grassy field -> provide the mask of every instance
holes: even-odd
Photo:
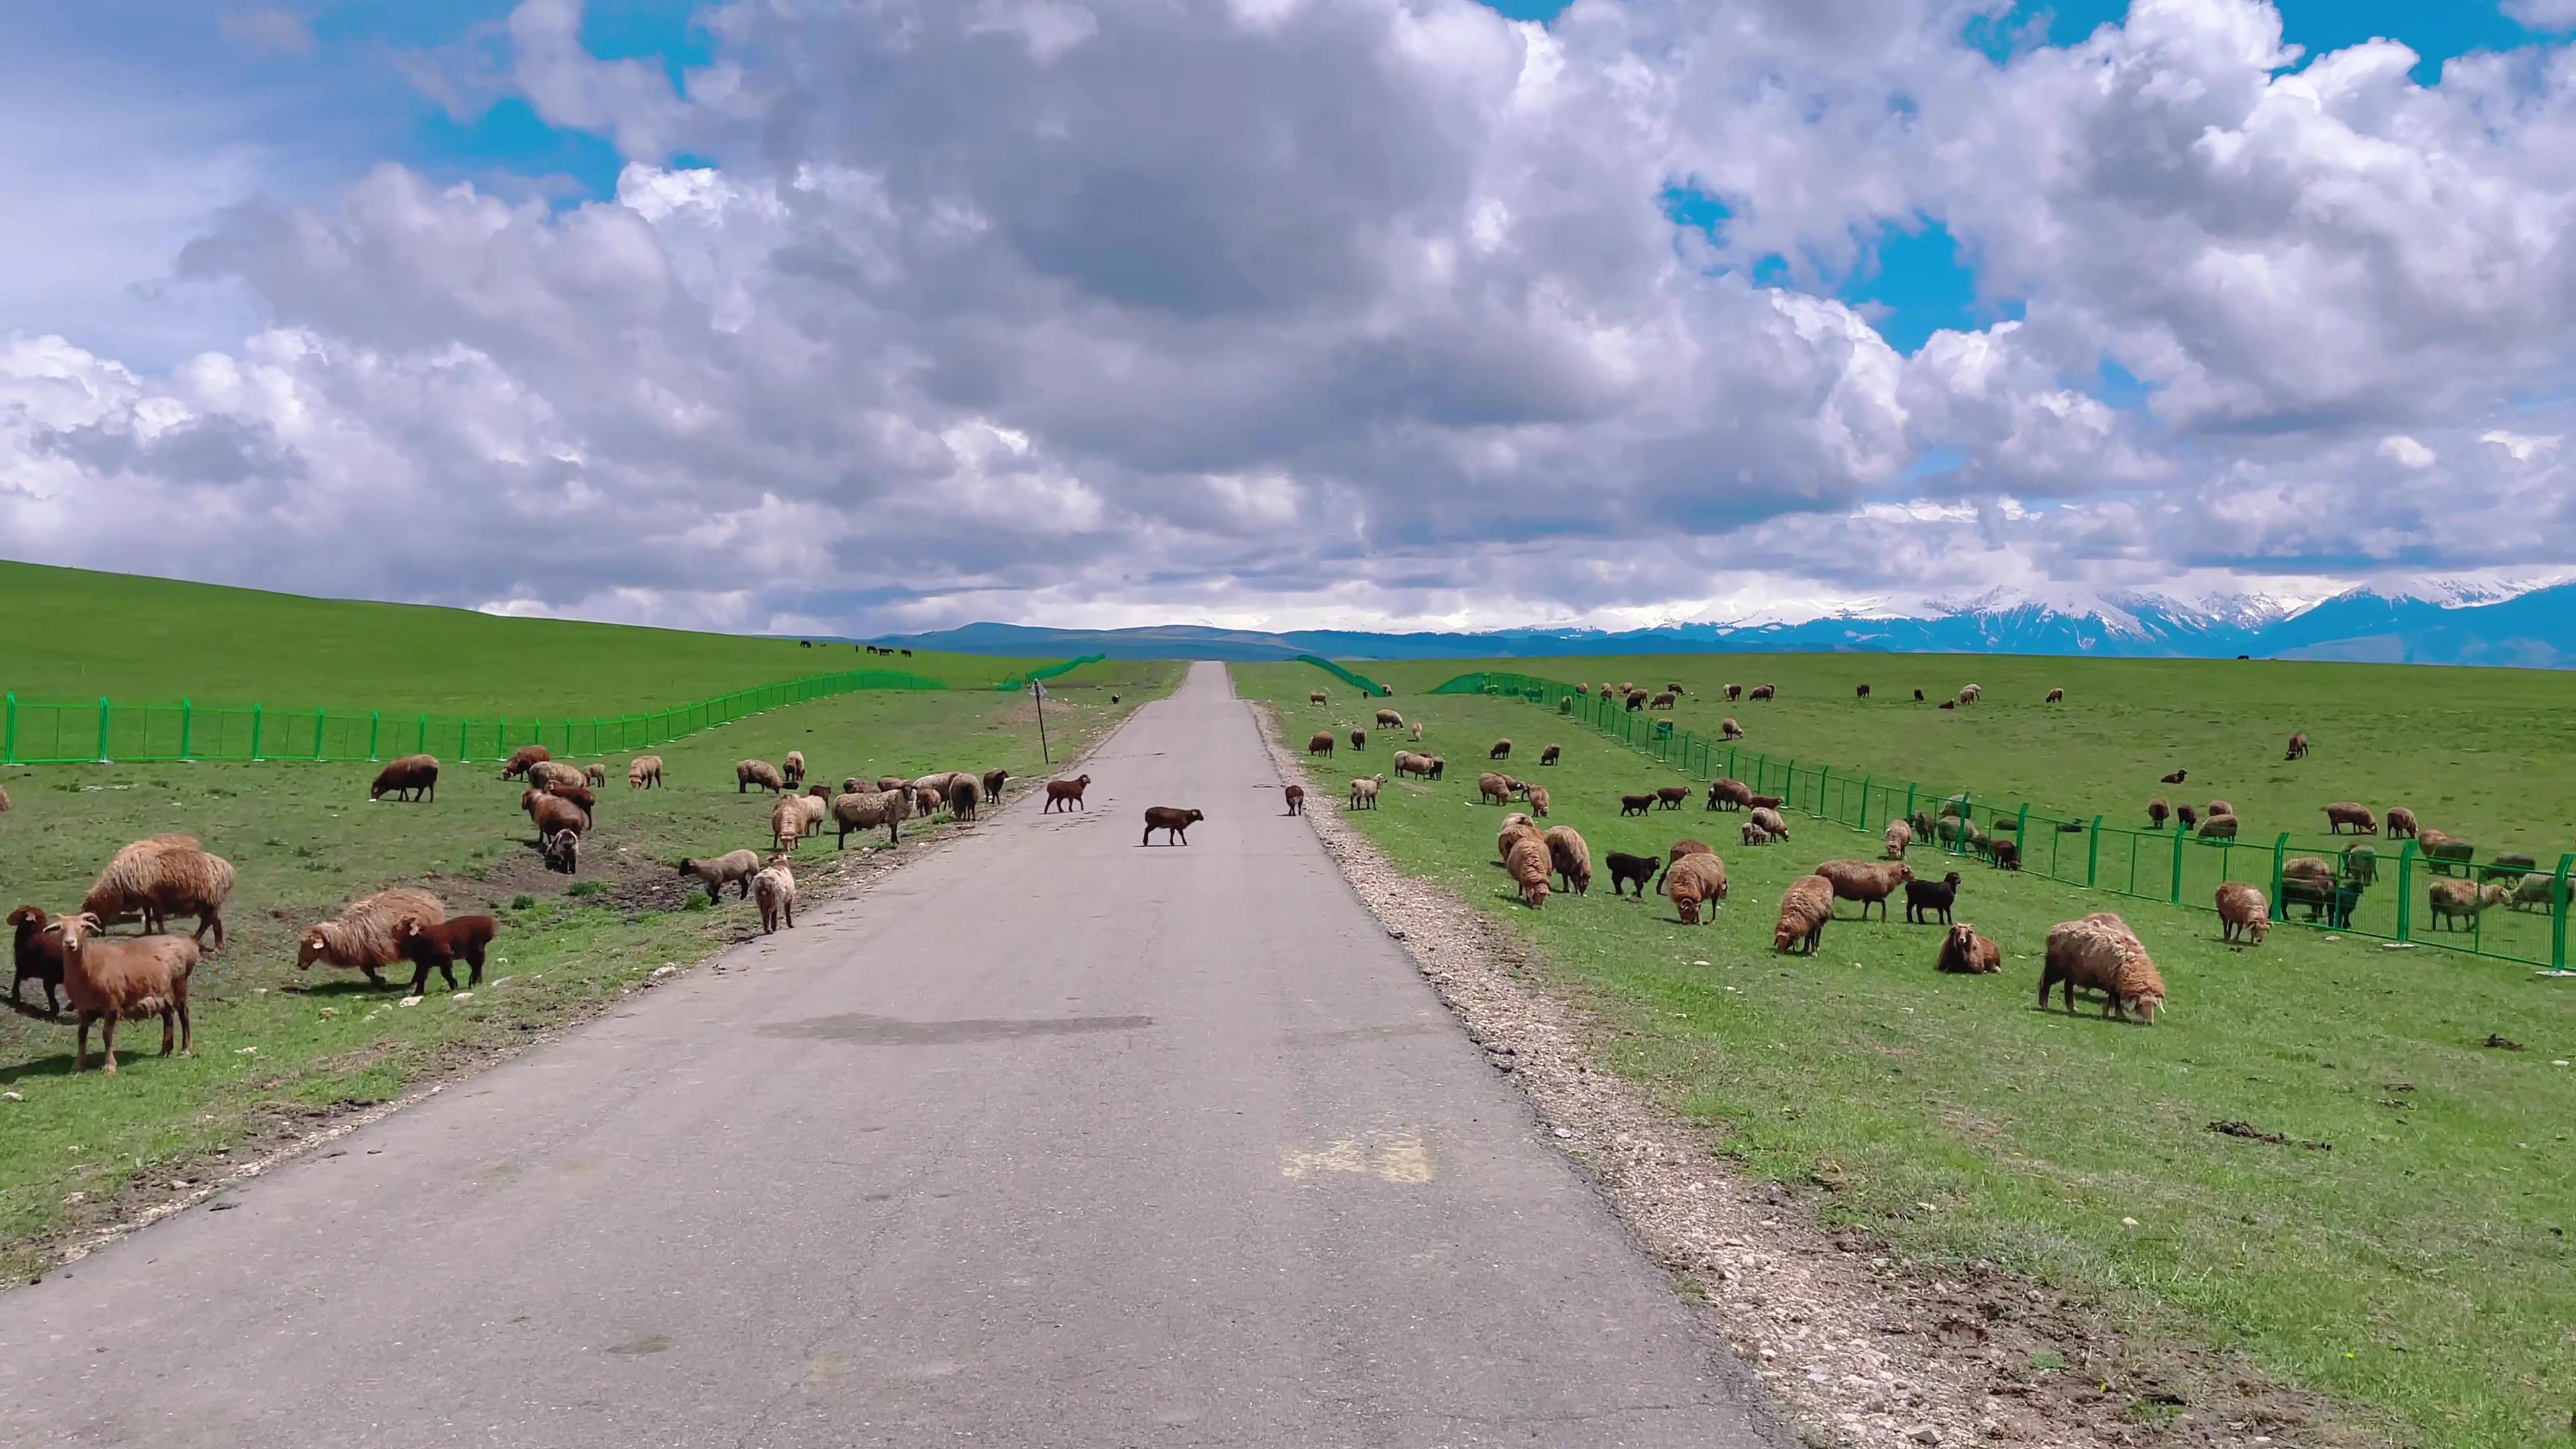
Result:
[[[671,869],[676,857],[767,845],[768,794],[737,795],[732,763],[803,749],[815,780],[1002,766],[1024,781],[1044,778],[1033,708],[1026,696],[965,690],[858,694],[775,710],[662,747],[669,788],[629,793],[618,757],[577,878],[543,870],[513,784],[488,764],[448,767],[434,804],[368,803],[374,765],[293,763],[44,766],[0,772],[15,808],[0,818],[0,900],[69,909],[119,844],[161,830],[193,833],[238,869],[229,943],[195,978],[197,1057],[156,1060],[157,1031],[146,1025],[123,1034],[124,1073],[70,1077],[72,1028],[33,1009],[0,1016],[0,1084],[19,1098],[0,1103],[0,1273],[24,1274],[47,1238],[114,1217],[135,1200],[224,1156],[253,1150],[344,1104],[382,1101],[427,1076],[482,1056],[625,988],[664,962],[688,962],[756,927],[754,908],[732,902],[712,911]],[[484,989],[454,1002],[439,983],[412,1009],[348,971],[295,972],[295,935],[349,900],[395,882],[427,884],[457,913],[491,911],[504,921],[499,957]],[[1175,665],[1098,666],[1057,682],[1047,721],[1058,764],[1179,677]],[[320,678],[309,661],[278,651],[290,666],[275,685],[242,656],[239,696],[274,695]],[[801,853],[807,880],[834,855],[828,840]],[[631,654],[629,686],[653,684],[648,654]],[[940,832],[907,826],[902,855]],[[440,629],[469,617],[410,611]],[[498,652],[532,660],[542,653],[515,643]],[[482,621],[546,634],[553,626]]]
[[[1769,935],[1781,890],[1823,858],[1873,858],[1878,841],[1829,824],[1794,821],[1791,844],[1746,850],[1734,838],[1742,816],[1683,812],[1619,819],[1617,799],[1680,776],[1527,703],[1419,694],[1461,666],[1366,665],[1453,764],[1444,783],[1389,785],[1382,810],[1351,817],[1401,865],[1446,886],[1529,937],[1554,985],[1608,1022],[1607,1064],[1663,1092],[1757,1175],[1824,1187],[1827,1212],[1921,1261],[1992,1261],[2108,1307],[2132,1327],[2249,1351],[2288,1381],[2333,1395],[2404,1442],[2481,1449],[2568,1444],[2576,1390],[2576,1115],[2576,990],[2513,966],[2285,929],[2254,951],[2223,946],[2209,914],[2103,897],[1969,863],[1958,914],[2003,946],[2000,977],[1948,978],[1933,971],[1939,929],[1843,919],[1814,960],[1774,956]],[[1524,671],[1567,680],[1778,681],[1783,700],[1734,712],[1781,753],[2059,801],[2143,797],[2178,763],[2252,815],[2333,798],[2412,802],[2434,820],[2537,843],[2564,840],[2567,723],[2548,712],[2576,683],[2526,675],[2281,665],[1769,658],[1548,663]],[[1734,880],[1715,925],[1684,929],[1665,901],[1613,902],[1606,888],[1525,911],[1492,861],[1500,810],[1474,803],[1485,745],[1515,739],[1515,773],[1543,782],[1595,852],[1661,853],[1680,837],[1716,845]],[[2110,906],[2124,913],[2160,962],[2174,1009],[2151,1029],[2032,1009],[2042,941],[2050,924]],[[1305,666],[1237,666],[1240,691],[1280,701],[1288,733],[1347,728],[1374,708]],[[1949,689],[1973,679],[1987,687],[1982,713],[1916,711],[1905,691]],[[2301,726],[2316,738],[2315,770],[2280,782],[2280,740]],[[1383,770],[1395,742],[1379,736],[1363,762],[1342,751],[1327,779]],[[2224,1134],[2219,1123],[2245,1123],[2281,1142]],[[1718,709],[1695,701],[1685,721],[1713,726]],[[1547,743],[1565,748],[1559,767],[1534,765]],[[2057,712],[2037,702],[2054,685],[2071,695]]]

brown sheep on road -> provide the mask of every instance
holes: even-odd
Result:
[[[1085,774],[1070,780],[1054,780],[1047,783],[1047,803],[1042,813],[1078,807],[1088,811],[1084,795],[1091,778]]]
[[[1191,824],[1204,820],[1203,812],[1196,809],[1157,806],[1147,808],[1144,813],[1145,825],[1142,843],[1150,846],[1152,833],[1158,829],[1167,832],[1167,843],[1187,844],[1186,831]]]
[[[1297,816],[1304,814],[1305,789],[1301,784],[1286,784],[1283,789],[1287,815]]]

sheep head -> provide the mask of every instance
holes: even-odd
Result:
[[[298,971],[308,971],[314,963],[322,958],[328,949],[328,941],[324,928],[318,924],[308,930],[299,940],[297,966]]]

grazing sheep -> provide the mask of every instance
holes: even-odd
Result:
[[[1398,711],[1391,709],[1379,709],[1375,715],[1375,724],[1381,728],[1402,728],[1405,722]]]
[[[127,844],[117,852],[82,899],[81,911],[104,923],[139,914],[146,932],[161,932],[172,916],[194,915],[199,919],[193,937],[202,942],[210,929],[217,949],[227,938],[221,912],[236,884],[235,870],[227,859],[207,853],[193,836],[165,833]]]
[[[1907,821],[1890,821],[1884,835],[1884,858],[1890,861],[1903,861],[1915,834]]]
[[[1444,777],[1445,769],[1445,758],[1435,755],[1430,758],[1430,770],[1427,778],[1435,781],[1440,780]]]
[[[568,875],[576,873],[578,868],[579,832],[569,829],[561,829],[543,837],[541,841],[541,852],[544,863],[550,869]]]
[[[997,768],[985,772],[980,781],[981,790],[986,801],[997,804],[1002,800],[1004,788],[1011,776],[1007,768]]]
[[[1647,695],[1641,691],[1632,691],[1625,698],[1625,708],[1629,711],[1639,711],[1643,709],[1647,701]]]
[[[1749,808],[1753,791],[1741,781],[1729,778],[1721,778],[1710,783],[1706,799],[1706,809],[1710,811],[1731,811]]]
[[[2394,807],[2389,811],[2385,834],[2389,839],[2416,838],[2419,833],[2417,818],[2412,810],[2404,807]]]
[[[1311,705],[1321,706],[1329,704],[1327,693],[1320,691],[1310,692],[1309,699]]]
[[[542,745],[531,745],[516,750],[507,762],[499,777],[503,780],[509,780],[525,776],[532,766],[551,759],[550,751]]]
[[[2162,797],[2150,799],[2147,806],[2147,813],[2151,830],[2162,830],[2171,817],[2171,807]]]
[[[2017,872],[2021,867],[2020,849],[2016,842],[1999,839],[1990,839],[1987,844],[1987,853],[1990,864],[1999,869]]]
[[[593,762],[583,768],[584,783],[594,789],[604,788],[608,777],[605,765],[601,762]]]
[[[1624,885],[1634,884],[1637,896],[1640,900],[1664,864],[1660,859],[1649,856],[1639,856],[1614,852],[1605,857],[1605,862],[1614,884],[1614,897],[1622,895]]]
[[[736,769],[738,795],[757,785],[776,793],[784,787],[782,776],[776,767],[763,760],[747,759],[738,763]]]
[[[1549,793],[1544,787],[1530,787],[1524,795],[1531,807],[1531,813],[1538,818],[1545,818],[1549,815],[1550,799]]]
[[[2368,884],[2376,882],[2376,852],[2368,846],[2350,846],[2341,853],[2342,873],[2346,879]]]
[[[1597,699],[1605,703],[1612,698],[1615,692],[1612,685],[1606,682],[1599,686],[1597,693]]]
[[[642,755],[631,761],[628,774],[630,789],[656,788],[663,783],[663,761],[659,755]]]
[[[1578,896],[1587,895],[1592,876],[1592,862],[1588,842],[1571,826],[1556,826],[1546,831],[1543,840],[1549,851],[1552,869],[1562,881],[1562,888]]]
[[[2342,834],[2349,825],[2353,834],[2376,835],[2380,831],[2375,813],[2368,807],[2356,802],[2336,802],[2323,807],[2329,819],[2330,834]]]
[[[1550,745],[1543,748],[1539,761],[1540,767],[1547,767],[1557,765],[1561,757],[1561,747],[1554,745]]]
[[[21,987],[29,979],[35,979],[44,987],[48,1014],[59,1014],[60,1008],[57,992],[65,976],[60,932],[47,933],[48,919],[44,911],[30,904],[12,910],[5,919],[13,928],[13,976],[11,998],[14,1005],[20,1000]]]
[[[1973,706],[1982,698],[1982,686],[1972,683],[1962,687],[1956,697],[1956,703],[1962,707]]]
[[[1552,869],[1552,857],[1543,839],[1525,838],[1513,843],[1505,861],[1506,871],[1517,886],[1524,904],[1533,909],[1542,909],[1550,893],[1549,877]]]
[[[1666,691],[1678,697],[1685,693],[1683,685],[1677,682],[1668,682],[1665,687]]]
[[[2284,880],[2304,878],[2320,881],[2332,881],[2336,875],[2335,867],[2323,858],[2311,856],[2290,857],[2283,863],[2281,874]]]
[[[774,861],[754,875],[752,882],[753,894],[757,901],[764,934],[773,934],[782,926],[794,928],[793,914],[797,898],[797,888],[791,869],[784,861]]]
[[[2475,847],[2471,843],[2432,829],[2420,829],[2417,836],[2421,852],[2427,860],[2432,873],[2439,875],[2465,874],[2467,864],[2473,856]]]
[[[1366,734],[1364,730],[1354,729],[1349,732],[1349,739],[1351,747],[1356,751],[1364,751],[1366,747]]]
[[[1047,803],[1042,813],[1062,808],[1069,810],[1077,807],[1088,811],[1084,795],[1091,778],[1085,774],[1072,780],[1054,780],[1047,783]]]
[[[2175,806],[2175,816],[2179,824],[2186,829],[2195,827],[2199,821],[2198,811],[2192,805],[2186,803]]]
[[[1769,683],[1754,686],[1750,693],[1750,699],[1757,702],[1773,700],[1776,696],[1776,686]]]
[[[2076,990],[2101,991],[2106,997],[2103,1015],[2125,1020],[2134,1007],[2150,1026],[2165,1004],[2165,987],[2142,943],[2118,915],[2105,912],[2057,925],[2049,933],[2038,1004],[2045,1011],[2050,990],[2063,982],[2065,1009],[2072,1015]]]
[[[1329,758],[1335,753],[1335,738],[1330,731],[1318,731],[1310,737],[1307,749],[1310,757],[1319,756]]]
[[[2236,840],[2239,832],[2239,821],[2231,814],[2213,814],[2200,823],[2197,834],[2201,840]]]
[[[1376,776],[1355,779],[1350,782],[1348,809],[1376,809],[1379,793],[1388,777],[1382,773]]]
[[[1834,888],[1830,879],[1811,875],[1799,879],[1784,892],[1774,935],[1775,951],[1786,954],[1797,944],[1801,954],[1813,955],[1820,947],[1825,925],[1833,918]]]
[[[487,915],[470,915],[434,922],[406,918],[395,930],[398,954],[416,967],[407,995],[422,996],[431,970],[436,969],[453,992],[459,989],[452,967],[462,958],[469,966],[468,988],[479,986],[483,980],[487,949],[498,933],[498,921]]]
[[[1410,741],[1418,743],[1424,738],[1424,724],[1417,721],[1410,726]]]
[[[1660,808],[1668,810],[1679,810],[1692,793],[1690,787],[1684,786],[1657,787],[1655,792]]]
[[[1864,683],[1857,686],[1856,691],[1856,698],[1864,700],[1869,699],[1871,692],[1871,686]]]
[[[1498,857],[1507,863],[1513,845],[1524,839],[1543,839],[1543,835],[1530,816],[1519,812],[1514,812],[1507,816],[1497,836],[1496,845]]]
[[[2260,889],[2243,883],[2229,882],[2219,886],[2215,893],[2215,905],[2222,922],[2222,940],[2232,942],[2242,934],[2249,944],[2259,946],[2268,932],[2270,921],[2270,902]]]
[[[558,831],[569,829],[578,834],[587,832],[591,827],[591,819],[576,803],[542,791],[531,789],[523,792],[521,807],[529,816],[536,830],[539,843]]]
[[[1142,843],[1149,845],[1152,833],[1159,828],[1167,833],[1167,843],[1186,845],[1186,830],[1190,824],[1198,822],[1205,818],[1201,810],[1158,806],[1147,808],[1144,813],[1145,827]]]
[[[807,825],[806,815],[798,797],[782,796],[774,806],[770,820],[774,852],[785,853],[797,850]]]
[[[2231,802],[2224,799],[2212,799],[2206,807],[2206,814],[2213,817],[2223,815],[2235,815],[2237,811]]]
[[[790,750],[783,759],[781,772],[785,788],[801,788],[807,767],[805,758],[801,750]]]
[[[2055,704],[2062,703],[2065,698],[2065,690],[2061,688],[2052,688],[2047,693],[2044,699],[2044,704]]]
[[[2303,732],[2293,733],[2288,742],[2285,759],[2294,761],[2301,759],[2308,753],[2309,743],[2307,735]]]
[[[1959,872],[1951,871],[1940,881],[1910,880],[1905,884],[1909,924],[1929,924],[1936,914],[1944,925],[1952,922],[1951,914],[1961,882]]]
[[[1836,899],[1852,899],[1862,905],[1861,919],[1866,920],[1869,906],[1875,902],[1879,907],[1882,921],[1886,916],[1886,902],[1899,888],[1913,879],[1913,871],[1904,863],[1870,862],[1839,860],[1821,863],[1810,875],[1830,880]]]
[[[2476,877],[2481,883],[2499,880],[2518,880],[2538,870],[2537,862],[2530,854],[2502,853],[2491,858],[2490,862],[2479,869]]]
[[[1304,814],[1305,791],[1304,786],[1296,784],[1286,784],[1283,790],[1287,815],[1298,816]]]
[[[380,970],[401,957],[399,946],[401,927],[408,922],[435,924],[445,920],[444,907],[435,895],[414,887],[392,887],[364,898],[346,908],[337,919],[311,925],[299,940],[297,970],[308,971],[316,962],[361,971],[372,986],[385,986]]]
[[[1430,757],[1399,749],[1394,755],[1393,772],[1398,779],[1410,776],[1429,776],[1431,762]]]
[[[162,936],[131,940],[96,938],[100,925],[95,916],[83,911],[52,923],[46,930],[58,939],[63,963],[63,986],[77,1021],[74,1073],[86,1071],[89,1030],[93,1022],[101,1022],[105,1074],[118,1072],[113,1040],[118,1022],[160,1016],[164,1030],[161,1055],[167,1057],[173,1049],[173,1022],[175,1017],[180,1053],[192,1056],[192,1031],[187,1002],[189,982],[203,955],[195,939]]]
[[[1922,689],[1916,688],[1912,692],[1914,702],[1920,703],[1925,701],[1925,696]]]
[[[2471,880],[2437,880],[2429,886],[2429,901],[2437,929],[2461,929],[2451,923],[2455,921],[2467,921],[2470,929],[2475,929],[2477,917],[2492,906],[2509,903],[2513,892],[2501,885],[2481,885]]]
[[[946,803],[940,792],[931,789],[906,786],[907,791],[914,799],[913,812],[925,820],[934,818],[944,807]]]
[[[1947,711],[1956,709],[1956,700],[1945,700],[1939,704],[1939,709]]]
[[[2160,783],[2171,784],[2178,784],[2186,782],[2188,769],[2178,769],[2160,778]]]
[[[1963,820],[1955,815],[1945,814],[1933,823],[1935,838],[1945,850],[1960,850],[1983,851],[1990,845],[1986,834],[1972,823]]]
[[[952,777],[946,789],[946,803],[954,818],[960,821],[968,821],[976,818],[982,802],[982,789],[979,781],[971,776],[960,773]]]
[[[2284,906],[2303,905],[2307,907],[2306,920],[2316,922],[2323,916],[2327,924],[2334,929],[2350,929],[2353,911],[2366,887],[2366,882],[2349,878],[2342,881],[2285,875],[2281,886]]]
[[[1967,923],[1955,923],[1950,926],[1936,960],[1936,970],[1951,974],[1994,974],[2000,971],[2000,952],[1995,943],[1979,934]]]
[[[874,791],[901,790],[911,794],[910,782],[903,777],[879,776],[873,783]],[[843,793],[863,793],[869,788],[866,783],[853,777],[844,781]]]
[[[738,899],[749,899],[751,878],[762,866],[756,851],[739,849],[718,857],[703,859],[682,859],[675,864],[679,874],[695,877],[707,887],[710,902],[719,901],[723,887],[730,883],[739,889]]]
[[[1624,817],[1632,814],[1642,816],[1652,809],[1656,802],[1656,797],[1651,794],[1621,795],[1621,809],[1620,814]]]
[[[390,791],[401,801],[424,800],[434,802],[440,763],[433,755],[417,754],[400,758],[386,764],[375,779],[370,789],[370,801],[378,800]]]
[[[1708,906],[1706,921],[1714,922],[1716,905],[1727,897],[1729,889],[1727,872],[1720,857],[1713,853],[1701,852],[1687,855],[1668,863],[1661,892],[1674,903],[1682,925],[1703,925],[1701,906]]]
[[[1512,793],[1512,783],[1508,777],[1494,772],[1483,772],[1478,776],[1479,802],[1500,805],[1508,804]]]
[[[1741,685],[1733,683],[1725,684],[1723,691],[1724,697],[1728,702],[1735,702],[1741,698],[1743,690]]]
[[[2535,874],[2523,876],[2515,886],[2512,907],[2518,911],[2533,907],[2551,909],[2554,897],[2558,904],[2565,904],[2570,891],[2560,885],[2554,874]]]
[[[1723,718],[1720,726],[1723,739],[1732,741],[1745,738],[1745,732],[1737,720],[1731,717]]]
[[[541,790],[550,790],[564,786],[580,787],[585,783],[582,771],[569,764],[549,760],[532,763],[524,778],[529,786]]]
[[[1761,825],[1748,822],[1741,827],[1740,835],[1741,843],[1748,847],[1760,847],[1772,843],[1772,837]]]
[[[1666,711],[1674,709],[1677,703],[1677,697],[1669,692],[1655,694],[1649,704],[1651,710]]]
[[[830,819],[837,829],[836,850],[845,849],[848,836],[855,831],[884,827],[889,831],[888,846],[899,845],[901,823],[912,816],[913,795],[906,787],[880,791],[845,791],[832,799],[828,807]]]
[[[1489,751],[1489,760],[1500,760],[1507,759],[1511,753],[1513,743],[1506,737],[1497,741]]]
[[[1757,806],[1750,813],[1750,821],[1777,840],[1788,841],[1791,837],[1783,817],[1771,806]]]

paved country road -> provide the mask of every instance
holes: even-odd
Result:
[[[1179,1446],[1751,1446],[1771,1443],[1753,1380],[1680,1302],[1348,890],[1306,825],[1281,816],[1276,772],[1220,666],[1198,665],[1175,697],[1144,708],[1091,759],[1091,811],[1066,817],[1021,802],[860,897],[639,998],[614,1014],[237,1189],[229,1211],[194,1208],[0,1300],[0,1444],[295,1446]],[[1187,847],[1139,847],[1144,806],[1205,809]]]

